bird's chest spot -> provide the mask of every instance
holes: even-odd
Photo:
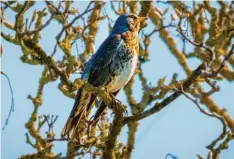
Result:
[[[139,47],[138,43],[139,45],[138,33],[132,32],[128,31],[130,32],[125,32],[122,36],[125,42],[127,47],[130,49],[134,50],[138,50],[138,45]]]
[[[117,71],[116,72],[115,76],[113,78],[112,82],[110,84],[110,91],[113,92],[114,92],[120,89],[124,86],[126,85],[133,75],[135,71],[137,64],[137,59],[138,59],[137,55],[133,55],[130,59],[122,60],[123,61],[119,63],[119,67]]]

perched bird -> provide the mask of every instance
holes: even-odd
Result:
[[[112,96],[113,97],[126,85],[133,75],[137,66],[138,60],[139,43],[138,34],[140,27],[140,22],[146,20],[146,17],[140,17],[134,14],[125,14],[120,16],[119,16],[115,23],[111,33],[101,45],[95,54],[91,58],[88,62],[84,70],[81,78],[96,87],[101,86],[105,86]],[[86,117],[87,112],[90,111],[92,105],[96,98],[97,97],[84,89],[80,89],[77,94],[75,103],[70,115],[64,128],[62,132],[62,137],[66,136],[70,139],[72,139],[75,131],[79,123],[81,118]],[[99,107],[99,108],[94,116],[94,121],[97,121],[106,107],[103,101]]]

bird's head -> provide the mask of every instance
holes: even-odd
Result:
[[[140,22],[141,22],[147,19],[147,17],[140,17],[135,14],[129,13],[128,14],[124,14],[120,16],[119,17],[116,21],[113,28],[112,32],[116,33],[120,33],[128,31],[137,32],[139,32],[140,26]]]

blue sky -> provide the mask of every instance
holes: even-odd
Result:
[[[196,159],[196,152],[204,156],[208,153],[206,147],[216,137],[222,132],[222,126],[219,121],[208,117],[200,113],[196,106],[185,98],[181,96],[174,102],[160,112],[148,118],[141,121],[136,137],[136,143],[132,158],[135,159],[147,158],[151,159],[155,158],[164,159],[167,153],[171,153],[177,156],[181,159]],[[9,76],[14,92],[15,110],[10,119],[9,124],[3,132],[1,129],[1,148],[2,152],[1,154],[3,159],[13,159],[19,157],[20,155],[29,153],[34,151],[30,146],[25,143],[25,136],[26,130],[24,126],[30,115],[33,108],[32,102],[26,98],[30,94],[35,97],[39,78],[44,66],[32,66],[21,62],[20,57],[22,54],[20,47],[8,43],[2,39],[3,50],[3,54],[1,58],[1,66],[3,71]],[[166,76],[169,82],[174,72],[178,73],[180,79],[184,78],[185,74],[180,66],[156,33],[152,36],[150,48],[150,61],[143,65],[144,74],[152,85],[156,85],[159,78]],[[55,124],[54,129],[58,137],[73,106],[73,100],[66,97],[57,89],[58,81],[47,84],[44,90],[43,103],[39,110],[40,114],[55,114],[60,116]],[[221,88],[221,91],[212,96],[215,102],[222,107],[226,108],[230,116],[234,117],[234,108],[232,99],[234,92],[234,84],[226,81],[218,82]],[[42,32],[42,36],[41,45],[48,54],[52,53],[55,42],[55,36],[61,29],[57,22],[54,22]],[[1,125],[3,125],[8,114],[11,102],[11,96],[7,80],[1,75]],[[96,50],[108,35],[107,20],[103,20],[100,25],[95,44]],[[222,159],[234,159],[234,141],[231,141],[228,150],[223,151],[222,155]],[[134,92],[135,99],[140,100],[142,94],[138,77],[135,77]],[[65,155],[66,146],[66,142],[56,142],[54,149],[55,153],[63,152]],[[75,2],[73,7],[80,7],[81,13],[88,2]],[[126,141],[127,132],[127,128],[125,127],[119,138],[122,142]],[[6,12],[6,19],[13,23],[15,15],[10,12]],[[117,98],[127,105],[126,98],[122,90]],[[196,68],[200,62],[196,60],[190,60],[189,63],[192,68]],[[37,2],[37,9],[42,8],[45,2]],[[56,60],[62,57],[61,51],[57,51]],[[109,11],[108,14],[111,18],[116,19],[116,15]],[[154,28],[150,24],[149,28],[143,31],[149,32]],[[79,51],[82,52],[82,45],[79,40]],[[178,40],[178,47],[181,48],[182,43]],[[76,55],[78,53],[73,48],[73,54]],[[162,10],[165,9],[165,5],[161,5]],[[72,79],[77,78],[78,75],[74,75]],[[30,10],[28,16],[34,11]],[[111,7],[106,6],[107,11]],[[2,31],[7,31],[4,27]]]

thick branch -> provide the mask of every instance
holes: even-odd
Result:
[[[114,149],[117,142],[117,139],[119,135],[124,124],[123,123],[123,118],[124,120],[123,114],[124,110],[122,109],[120,109],[115,115],[112,126],[111,126],[108,137],[107,142],[106,142],[104,151],[103,155],[103,159],[111,159],[115,158]]]

